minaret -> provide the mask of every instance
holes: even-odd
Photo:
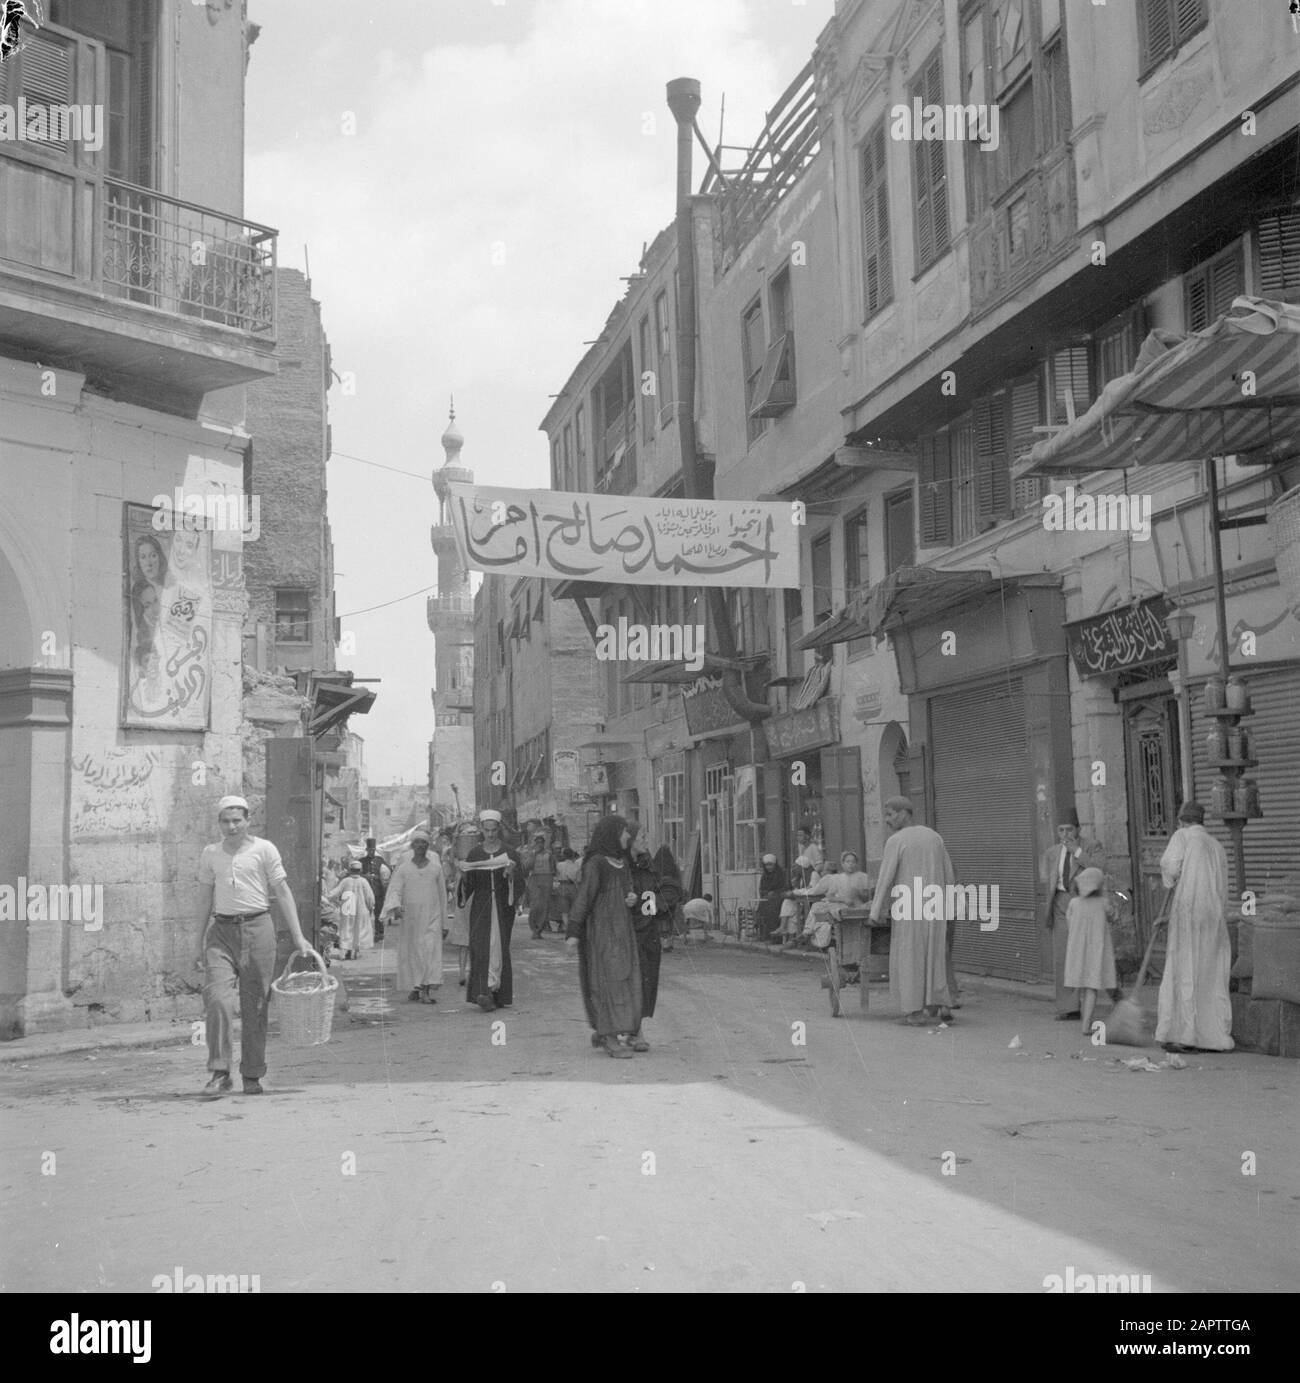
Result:
[[[438,560],[438,592],[427,599],[427,623],[435,638],[435,683],[432,693],[436,727],[430,754],[430,806],[455,806],[451,785],[456,783],[461,807],[467,812],[474,803],[473,717],[473,668],[474,648],[473,605],[468,572],[462,564],[451,520],[449,483],[473,483],[473,472],[459,462],[464,439],[456,427],[453,399],[448,426],[441,439],[445,454],[444,465],[433,473],[433,485],[439,501],[438,522],[431,527],[431,544]]]

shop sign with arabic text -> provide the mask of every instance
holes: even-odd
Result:
[[[798,588],[799,527],[792,521],[791,507],[780,503],[583,494],[452,484],[449,488],[453,526],[467,568],[513,576],[626,584]]]
[[[1066,630],[1071,655],[1080,676],[1087,678],[1141,666],[1177,656],[1177,643],[1168,631],[1165,620],[1172,606],[1164,596],[1157,596],[1133,605],[1068,624]]]

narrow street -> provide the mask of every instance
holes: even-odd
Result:
[[[154,1277],[184,1273],[257,1275],[261,1291],[1041,1291],[1049,1274],[1149,1274],[1151,1290],[1279,1291],[1294,1288],[1300,1187],[1294,1144],[1300,1082],[1295,1064],[1244,1053],[1187,1056],[1188,1069],[1136,1073],[1117,1063],[1137,1049],[1089,1047],[1038,998],[970,980],[952,1029],[899,1028],[885,987],[874,986],[867,1015],[850,988],[844,1018],[831,1020],[816,966],[718,944],[696,944],[665,955],[658,1016],[645,1026],[652,1052],[618,1063],[590,1049],[572,962],[555,936],[533,942],[524,926],[515,935],[516,1005],[491,1017],[465,1005],[452,963],[436,1007],[391,1002],[390,953],[351,967],[351,1011],[337,1016],[330,1045],[295,1052],[272,1037],[267,1097],[202,1100],[203,1049],[177,1045],[15,1061],[0,1065],[0,1149],[4,1170],[2,1290],[150,1292]]]

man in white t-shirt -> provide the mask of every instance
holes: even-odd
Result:
[[[224,840],[203,848],[199,866],[199,938],[195,966],[205,971],[204,996],[209,1079],[204,1092],[215,1097],[231,1092],[232,1037],[236,994],[242,1026],[240,1067],[244,1094],[263,1094],[261,1079],[266,1072],[265,1045],[270,992],[276,964],[276,935],[269,908],[272,897],[279,903],[299,955],[313,954],[303,933],[280,853],[270,841],[249,835],[249,806],[243,797],[227,796],[218,803],[218,820]]]

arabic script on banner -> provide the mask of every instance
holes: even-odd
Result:
[[[449,486],[453,522],[464,562],[470,569],[509,575],[655,585],[722,585],[738,587],[798,587],[798,527],[792,522],[790,507],[777,503],[712,500],[677,500],[630,496],[574,494],[453,484]]]

